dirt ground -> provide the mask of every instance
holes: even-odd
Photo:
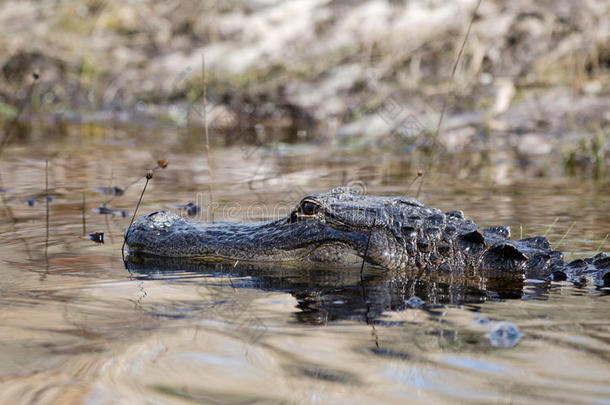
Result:
[[[202,60],[205,56],[208,121],[215,139],[225,142],[323,141],[397,147],[404,151],[440,146],[444,151],[507,150],[524,159],[551,154],[561,156],[565,165],[605,165],[609,154],[610,102],[610,5],[605,1],[529,1],[457,0],[446,1],[348,0],[302,0],[170,1],[121,2],[112,0],[64,1],[19,1],[4,1],[0,6],[0,117],[4,122],[43,120],[51,122],[122,122],[183,127],[201,125]],[[468,37],[453,76],[452,71],[467,32]],[[445,116],[437,139],[436,129],[442,110]]]

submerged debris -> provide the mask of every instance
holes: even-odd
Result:
[[[26,204],[31,207],[36,205],[39,201],[42,198],[39,196],[35,197],[32,197],[27,200],[26,199]],[[51,195],[49,195],[42,199],[44,202],[45,198],[49,203],[51,203],[55,201],[55,197]]]
[[[202,212],[202,208],[194,202],[191,201],[184,205],[175,204],[169,205],[173,208],[185,211],[188,216],[191,217],[195,217],[201,213]]]
[[[486,317],[478,313],[476,313],[475,316],[477,318],[474,322],[475,324],[485,326],[490,324],[490,320]]]
[[[113,215],[111,216],[119,215],[124,218],[130,215],[128,211],[118,210],[113,209],[103,206],[99,206],[101,207],[93,208],[93,211],[99,214],[104,215]]]
[[[124,190],[119,187],[115,186],[113,187],[102,187],[94,189],[94,191],[95,191],[102,194],[120,196],[124,194],[125,190]]]
[[[104,232],[95,232],[90,234],[89,235],[89,239],[97,243],[103,244],[104,242]]]

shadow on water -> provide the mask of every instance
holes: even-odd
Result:
[[[361,278],[357,268],[306,267],[289,265],[217,262],[180,258],[170,258],[140,254],[131,254],[126,257],[125,266],[134,278],[140,280],[164,280],[175,282],[196,280],[207,287],[218,287],[218,277],[227,277],[229,284],[223,283],[226,288],[254,289],[290,293],[298,301],[296,319],[300,322],[310,324],[323,324],[334,321],[349,320],[370,323],[386,324],[384,314],[388,311],[400,311],[410,307],[432,311],[442,305],[478,304],[488,301],[511,299],[545,299],[550,289],[550,283],[527,284],[523,278],[495,278],[476,276],[446,278],[432,277],[423,277],[417,272],[400,272],[373,267],[366,267]],[[210,282],[206,278],[215,280]]]

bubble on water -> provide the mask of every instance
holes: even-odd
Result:
[[[425,303],[422,299],[416,296],[413,296],[411,297],[405,301],[406,305],[411,308],[422,308]]]
[[[476,318],[474,322],[476,324],[486,326],[484,325],[489,325],[491,322],[488,318],[484,316],[480,313],[476,312],[475,314],[474,312],[474,317]]]
[[[485,317],[481,317],[474,321],[475,324],[482,325],[488,325],[490,322],[491,321],[487,318]]]
[[[515,346],[520,340],[523,335],[520,331],[518,327],[514,324],[508,321],[504,321],[497,323],[487,335],[490,340],[491,345],[495,347],[509,348]]]

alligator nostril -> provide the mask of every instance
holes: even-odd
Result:
[[[157,214],[158,214],[158,210],[157,212],[154,212],[148,215],[148,218],[151,218]]]

